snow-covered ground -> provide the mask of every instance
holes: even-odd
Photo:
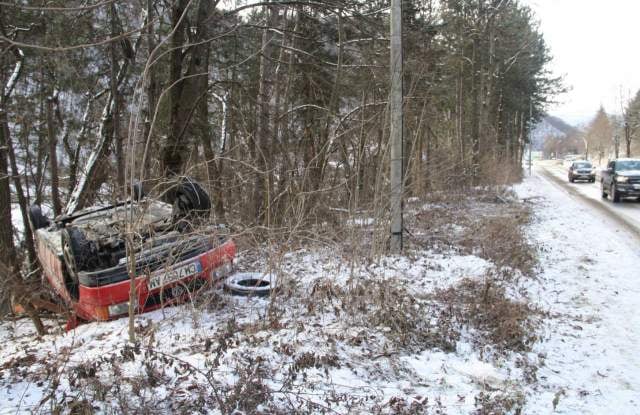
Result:
[[[545,196],[537,204],[537,221],[531,228],[530,236],[544,245],[541,257],[541,273],[537,296],[539,302],[550,315],[544,326],[544,339],[535,346],[534,351],[544,358],[544,364],[538,371],[539,386],[529,390],[525,413],[549,413],[553,410],[552,401],[556,400],[556,413],[577,414],[640,414],[640,316],[637,311],[640,300],[640,281],[638,275],[640,260],[639,241],[624,227],[565,191],[539,176],[534,176],[517,188],[521,197]]]
[[[467,280],[483,281],[496,267],[488,258],[480,258],[479,250],[413,245],[406,257],[384,257],[369,261],[355,261],[346,249],[318,248],[295,249],[276,259],[284,291],[274,300],[231,297],[222,293],[211,293],[205,302],[158,311],[137,317],[139,345],[127,344],[127,320],[86,324],[67,334],[56,330],[54,321],[47,322],[53,332],[38,340],[27,320],[0,324],[0,413],[69,411],[89,405],[103,412],[138,412],[149,405],[159,412],[219,411],[272,412],[278,407],[283,413],[432,413],[467,414],[481,409],[536,414],[561,413],[567,414],[640,413],[640,318],[635,311],[640,295],[638,241],[629,232],[546,179],[536,175],[514,189],[535,214],[526,231],[532,246],[539,246],[539,274],[515,279],[507,292],[516,300],[527,300],[543,312],[531,350],[499,350],[493,345],[478,344],[478,329],[464,323],[451,309],[435,300],[438,292]],[[419,203],[412,213],[433,225],[434,216],[451,215],[451,204]],[[495,214],[502,204],[477,202],[468,218]],[[443,227],[445,233],[463,238],[470,224],[461,220]],[[260,266],[260,260],[253,263],[248,252],[240,256],[239,265],[245,269]],[[438,229],[414,230],[412,237],[422,242]],[[363,221],[357,229],[370,224]]]

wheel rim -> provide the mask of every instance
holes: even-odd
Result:
[[[232,292],[233,294],[247,296],[267,296],[274,290],[277,288],[277,283],[274,275],[251,272],[247,273],[240,273],[228,277],[225,281],[225,288]]]

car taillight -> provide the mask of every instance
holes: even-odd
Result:
[[[105,306],[96,306],[94,309],[94,315],[97,321],[98,320],[108,320],[109,318],[109,308]]]

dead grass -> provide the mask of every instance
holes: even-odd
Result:
[[[371,328],[378,333],[382,333],[392,347],[396,350],[403,349],[420,350],[435,348],[447,351],[455,350],[455,344],[459,337],[459,331],[447,323],[445,319],[436,319],[440,309],[431,302],[414,296],[396,280],[373,279],[367,280],[360,280],[346,287],[338,285],[329,280],[319,280],[312,288],[308,297],[302,299],[308,313],[334,313],[346,326]],[[358,339],[351,339],[357,343]]]
[[[440,291],[436,294],[436,299],[450,311],[446,318],[454,319],[460,324],[477,331],[479,335],[474,339],[478,346],[489,344],[502,351],[528,351],[537,339],[535,317],[539,313],[525,302],[513,300],[507,296],[505,288],[497,284],[495,280],[489,277],[482,281],[466,279],[456,286]]]
[[[509,394],[501,392],[482,392],[475,397],[475,405],[476,409],[472,412],[472,415],[496,415],[509,414],[520,415],[524,406],[525,398],[522,393],[517,393]]]
[[[513,271],[519,270],[523,275],[530,276],[534,274],[537,263],[537,249],[526,237],[525,230],[531,219],[531,212],[529,206],[519,202],[513,194],[503,188],[478,188],[463,194],[449,194],[441,192],[430,195],[417,210],[414,217],[408,219],[408,227],[412,232],[412,247],[440,251],[451,250],[479,256],[494,263],[497,269],[509,268]]]
[[[507,267],[513,270],[519,270],[525,275],[532,275],[537,262],[536,248],[529,243],[524,234],[524,227],[529,221],[529,212],[524,208],[512,208],[510,214],[493,217],[486,217],[480,218],[466,230],[460,244],[470,252],[493,262],[498,269]]]

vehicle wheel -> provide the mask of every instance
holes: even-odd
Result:
[[[249,272],[245,273],[237,273],[227,278],[224,283],[224,289],[235,295],[244,296],[258,296],[262,297],[267,296],[274,290],[276,289],[276,281],[274,275],[267,275],[260,273]]]
[[[619,203],[620,201],[620,196],[618,192],[616,191],[615,187],[612,183],[610,191],[611,198],[613,203]]]
[[[49,219],[44,216],[41,210],[41,207],[37,205],[31,205],[29,208],[29,220],[30,220],[34,230],[40,229],[48,226],[50,223]]]
[[[200,184],[191,178],[185,177],[180,181],[170,193],[169,200],[174,206],[174,217],[180,218],[194,214],[201,217],[205,217],[209,215],[211,208],[211,200]]]
[[[70,227],[62,230],[62,248],[64,261],[71,277],[76,283],[78,280],[78,271],[87,271],[95,269],[99,265],[97,248],[93,242],[87,239],[83,231],[75,227]]]

